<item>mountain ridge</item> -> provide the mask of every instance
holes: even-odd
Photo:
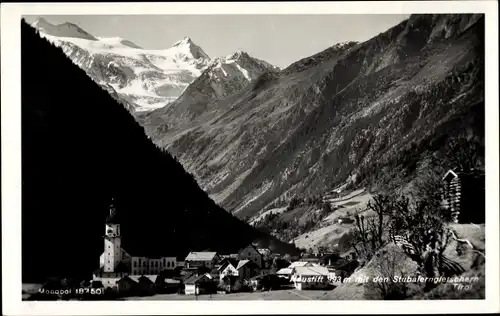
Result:
[[[177,99],[192,82],[198,77],[213,63],[224,58],[216,58],[212,60],[190,37],[186,37],[174,43],[170,48],[159,50],[152,50],[144,49],[129,40],[118,37],[94,37],[73,24],[69,23],[54,26],[42,18],[31,24],[42,32],[43,36],[55,43],[79,66],[84,69],[91,78],[98,83],[113,88],[120,100],[129,104],[129,109],[134,112],[147,111],[167,106]],[[246,66],[259,65],[256,69],[248,69],[238,64],[242,73],[253,74],[264,65],[269,68],[274,67],[266,62],[255,59],[256,62]],[[76,29],[66,30],[65,24],[74,25]],[[88,35],[82,37],[82,32]],[[254,58],[247,55],[247,59]]]
[[[300,60],[279,72],[263,74],[253,83],[235,94],[219,99],[186,91],[177,101],[177,109],[195,108],[198,112],[179,121],[179,113],[160,108],[150,113],[143,124],[151,137],[158,145],[169,150],[196,178],[213,199],[241,218],[251,217],[280,199],[298,195],[320,194],[338,185],[354,174],[361,175],[358,179],[373,184],[377,182],[391,182],[389,175],[409,181],[415,174],[415,167],[425,162],[428,157],[439,154],[450,135],[443,133],[442,126],[449,126],[460,135],[467,133],[484,145],[484,133],[481,129],[481,119],[484,115],[484,15],[459,14],[455,15],[415,15],[384,32],[362,43],[352,42],[327,49],[315,55]],[[403,156],[410,148],[415,148],[408,159]],[[464,120],[468,112],[472,119]],[[209,86],[205,85],[197,90],[203,90]]]

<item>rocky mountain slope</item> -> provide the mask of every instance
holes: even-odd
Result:
[[[294,247],[259,232],[226,212],[212,201],[196,182],[171,155],[156,147],[146,136],[143,129],[129,112],[103,89],[96,84],[59,49],[40,37],[29,25],[23,22],[21,27],[22,99],[22,272],[23,282],[44,282],[48,276],[89,276],[99,264],[99,258],[104,246],[102,236],[111,198],[115,198],[124,248],[133,254],[185,256],[188,251],[211,249],[225,253],[232,253],[255,239],[259,240],[264,248],[269,246],[279,253],[294,253]],[[99,112],[88,111],[89,105],[99,105]],[[45,74],[41,81],[40,74]]]
[[[120,100],[130,105],[130,109],[134,111],[146,111],[165,106],[176,100],[189,85],[208,68],[214,69],[213,76],[214,87],[217,91],[218,95],[222,96],[229,93],[225,89],[236,89],[261,73],[262,69],[272,68],[273,66],[253,59],[247,55],[242,59],[239,52],[224,58],[217,58],[213,60],[197,45],[188,37],[174,44],[171,48],[162,50],[150,50],[144,49],[132,42],[118,37],[106,38],[97,38],[86,32],[74,24],[68,23],[53,25],[42,18],[31,24],[38,29],[42,35],[56,45],[62,48],[64,52],[94,80],[112,93],[116,92]],[[228,73],[232,78],[229,83],[219,86],[222,77],[227,77]]]
[[[281,199],[297,195],[301,196],[321,194],[344,182],[348,177],[355,176],[356,182],[371,185],[381,182],[391,182],[396,177],[407,183],[429,156],[439,154],[450,138],[461,135],[475,140],[484,146],[484,15],[455,14],[451,15],[413,15],[407,20],[363,43],[344,43],[297,62],[280,72],[267,72],[238,92],[221,98],[208,80],[196,80],[175,103],[175,110],[159,109],[148,114],[143,123],[153,140],[176,156],[186,169],[193,173],[202,187],[215,201],[241,218],[251,217]]]
[[[209,108],[209,105],[239,92],[248,85],[254,82],[264,73],[277,73],[280,69],[264,61],[249,56],[248,53],[239,51],[222,58],[215,58],[209,65],[202,75],[195,80],[178,99],[169,106],[158,110],[152,114],[148,113],[138,119],[144,118],[148,123],[143,124],[149,130],[153,125],[155,129],[154,134],[161,134],[181,124],[188,124],[196,117],[214,109]]]

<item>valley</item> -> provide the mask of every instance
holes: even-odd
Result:
[[[62,88],[80,99],[69,105],[63,97],[53,98],[40,88],[33,88],[37,72],[49,73],[50,66],[30,59],[30,49],[25,49],[23,62],[34,69],[25,86],[24,116],[32,124],[23,133],[28,152],[23,167],[34,175],[25,186],[31,201],[24,206],[27,226],[41,233],[42,215],[35,215],[38,204],[52,209],[44,222],[51,227],[50,219],[68,220],[65,206],[73,201],[86,201],[74,207],[78,220],[77,231],[97,233],[96,217],[102,217],[108,196],[118,197],[124,214],[123,234],[137,251],[162,251],[185,255],[192,251],[221,251],[229,255],[246,243],[255,242],[258,247],[271,249],[277,257],[318,258],[328,253],[358,264],[353,277],[370,277],[382,271],[389,259],[397,261],[399,272],[409,275],[484,275],[484,151],[485,145],[484,14],[416,14],[368,40],[342,42],[281,69],[240,50],[226,56],[211,58],[187,36],[165,50],[147,50],[121,37],[97,37],[70,23],[53,25],[41,18],[31,25],[44,40],[40,41],[25,25],[26,44],[40,47],[53,69],[65,69],[50,74],[43,84],[52,92]],[[320,295],[327,299],[345,299],[439,297],[450,295],[448,285],[397,288],[391,293],[346,282]],[[77,245],[96,258],[97,237],[89,243],[83,236],[66,245]],[[97,116],[81,109],[90,104],[102,106]],[[30,252],[40,247],[40,240],[27,239]],[[50,170],[57,176],[38,192]],[[297,294],[285,291],[272,294],[284,299]],[[87,270],[94,264],[87,258],[80,270]],[[64,196],[52,206],[55,191]],[[55,233],[46,235],[49,244],[55,242]],[[76,157],[84,158],[85,164],[77,168]],[[72,131],[63,135],[53,126]],[[258,300],[274,297],[259,293]],[[331,270],[346,272],[330,263]],[[79,144],[64,149],[59,144]],[[67,261],[79,255],[71,251]],[[56,263],[51,271],[56,271],[63,263]],[[58,258],[57,250],[52,249],[52,257]],[[28,271],[36,263],[26,263]]]

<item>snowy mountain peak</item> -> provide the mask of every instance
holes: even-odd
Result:
[[[265,72],[278,70],[278,68],[252,57],[247,53],[240,50],[226,56],[212,59],[189,37],[185,37],[167,49],[154,50],[144,49],[132,42],[121,37],[94,37],[72,23],[66,23],[54,25],[41,17],[31,25],[38,29],[41,35],[62,48],[64,52],[92,78],[121,99],[129,104],[137,111],[144,111],[166,106],[178,98],[190,84],[194,82],[201,74],[207,71],[206,76],[217,97],[221,98],[238,91]]]
[[[143,49],[140,46],[130,41],[120,37],[97,37],[98,40],[103,43],[114,45],[124,45],[129,47],[139,49]]]
[[[174,49],[178,51],[181,55],[184,55],[189,58],[200,59],[205,59],[209,60],[210,58],[202,49],[202,48],[194,43],[190,37],[183,37],[185,38],[175,43],[172,47],[172,49]]]
[[[44,18],[40,17],[33,23],[31,25],[39,30],[39,31],[48,35],[60,37],[79,38],[93,41],[97,41],[97,38],[96,38],[82,29],[78,25],[71,23],[67,22],[62,24],[54,25],[50,23]]]
[[[176,42],[173,46],[174,47],[182,46],[185,45],[189,45],[193,44],[194,46],[194,44],[191,38],[189,37],[184,37],[184,39]]]
[[[250,56],[245,52],[240,50],[235,52],[234,52],[228,55],[225,59],[228,60],[236,60],[240,58],[249,58]]]
[[[194,44],[190,38],[186,38],[178,42],[177,46],[161,50],[151,50],[142,48],[134,43],[121,37],[94,37],[72,23],[65,23],[58,25],[53,25],[41,17],[31,25],[40,31],[40,35],[62,49],[71,60],[87,72],[90,77],[110,91],[137,111],[148,110],[168,105],[178,97],[206,68],[210,60],[200,47]]]
[[[48,22],[48,21],[41,17],[36,20],[36,21],[31,24],[32,26],[37,28],[41,27],[50,26],[54,26]]]

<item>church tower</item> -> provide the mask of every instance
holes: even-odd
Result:
[[[122,261],[121,254],[121,243],[120,226],[117,220],[116,209],[113,200],[110,206],[110,214],[106,220],[106,229],[104,237],[104,272],[114,272],[117,264]]]

